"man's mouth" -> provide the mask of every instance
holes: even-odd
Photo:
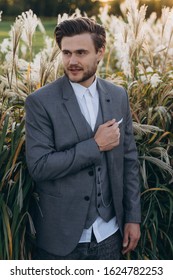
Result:
[[[68,67],[68,72],[72,74],[70,75],[76,76],[80,74],[83,69],[81,68],[75,68],[77,67],[73,68],[75,67],[70,67],[69,69]]]
[[[83,69],[81,68],[73,68],[75,67],[71,68],[73,67],[67,69],[70,71],[81,71]]]

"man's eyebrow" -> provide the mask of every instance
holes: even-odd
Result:
[[[66,49],[62,49],[62,52],[72,52],[70,50]]]
[[[74,52],[74,53],[83,51],[84,52],[88,52],[88,50],[86,49],[81,48],[83,49],[77,49],[74,51],[72,51],[68,49],[62,49],[62,52],[70,52],[70,53]]]

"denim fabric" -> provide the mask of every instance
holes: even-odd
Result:
[[[51,254],[40,248],[37,248],[36,253],[34,257],[35,260],[119,260],[121,256],[122,240],[121,233],[120,235],[119,229],[116,233],[99,243],[97,243],[96,239],[93,237],[90,243],[79,243],[73,251],[69,254],[65,256],[59,256]]]

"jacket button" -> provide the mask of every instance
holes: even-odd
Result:
[[[93,170],[91,170],[88,172],[89,176],[93,176],[94,174]]]
[[[90,197],[88,196],[86,196],[83,198],[87,201],[91,200],[90,199]]]
[[[100,208],[100,204],[99,203],[97,207]]]

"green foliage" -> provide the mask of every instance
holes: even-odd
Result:
[[[11,119],[10,114],[13,114],[17,108],[13,107],[1,116],[0,145],[0,214],[0,259],[22,259],[29,258],[25,243],[26,231],[26,223],[28,222],[32,223],[28,210],[30,198],[32,191],[32,181],[27,171],[25,160],[24,147],[24,120],[22,119],[20,123],[16,123]]]
[[[139,155],[142,211],[141,238],[138,246],[134,252],[128,255],[128,259],[173,259],[173,162],[172,158],[173,152],[173,69],[171,63],[173,57],[172,53],[173,47],[173,26],[171,21],[173,14],[173,9],[163,8],[161,19],[153,15],[146,21],[146,7],[138,7],[137,1],[126,1],[126,5],[122,11],[122,19],[108,13],[108,6],[101,10],[98,19],[107,29],[107,47],[104,61],[99,65],[98,74],[116,84],[123,85],[128,91],[133,121],[135,137]],[[29,224],[30,231],[34,236],[34,227],[30,216],[29,207],[33,192],[32,181],[27,170],[25,159],[24,100],[34,90],[54,80],[62,74],[61,62],[58,49],[54,41],[43,32],[42,36],[45,43],[40,51],[34,52],[33,47],[34,36],[39,22],[30,10],[22,16],[22,20],[18,18],[12,27],[12,32],[7,45],[2,52],[2,42],[0,55],[3,59],[0,68],[0,204],[0,259],[26,259],[31,258],[30,251],[30,243],[27,238],[25,225]],[[64,14],[58,21],[68,17]],[[25,26],[26,21],[32,24]],[[25,32],[28,26],[29,33]],[[80,16],[80,11],[75,12]]]

